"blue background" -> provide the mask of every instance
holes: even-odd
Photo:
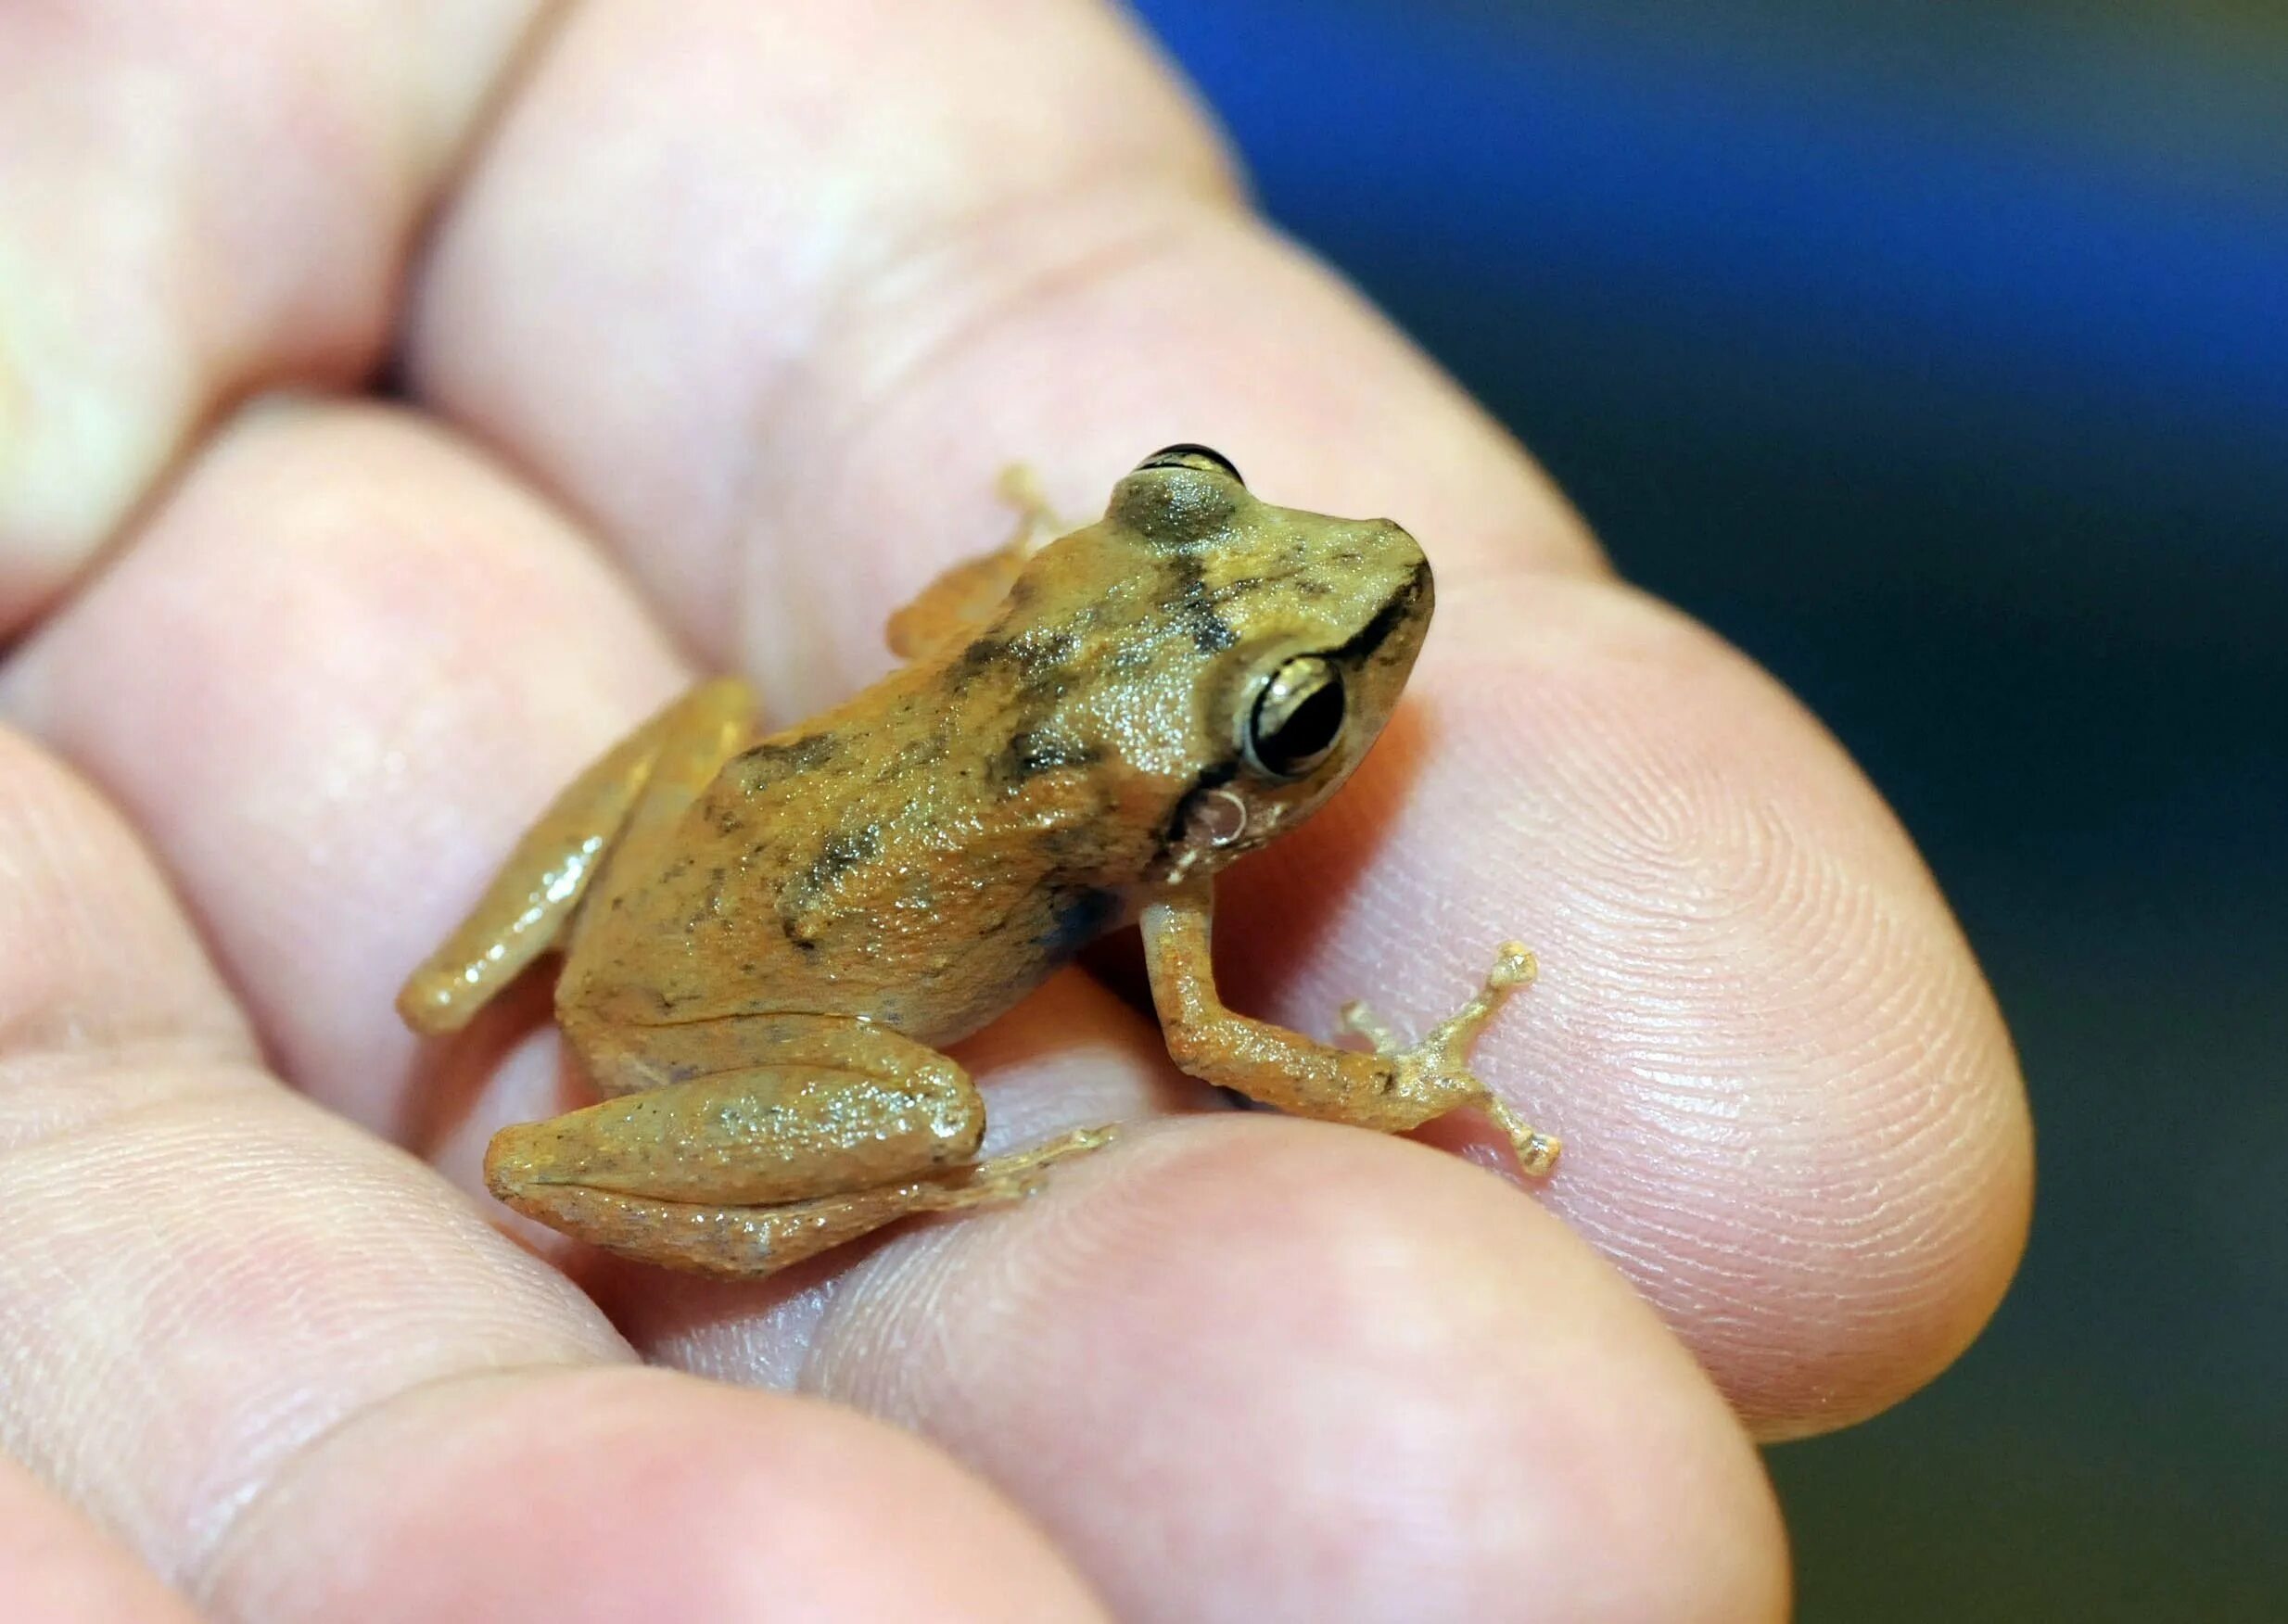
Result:
[[[1805,1],[1145,0],[1140,8],[1226,120],[1273,215],[1363,284],[1534,447],[1633,577],[1697,612],[1777,671],[1837,730],[1900,810],[1964,917],[2021,1044],[2038,1111],[2041,1188],[2027,1265],[1990,1332],[1952,1373],[1873,1426],[1770,1453],[1796,1541],[1806,1619],[2288,1619],[2288,7],[2217,0],[1816,6]]]

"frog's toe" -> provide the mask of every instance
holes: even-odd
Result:
[[[1056,1162],[1103,1148],[1119,1135],[1116,1123],[1073,1131],[1051,1140],[960,1169],[927,1199],[934,1209],[941,1210],[1026,1199],[1047,1188],[1047,1170]]]
[[[1502,943],[1497,948],[1495,962],[1487,978],[1486,986],[1491,991],[1503,992],[1532,983],[1538,976],[1538,961],[1535,954],[1522,943],[1514,940]]]
[[[1535,1128],[1517,1112],[1489,1091],[1482,1096],[1481,1107],[1510,1139],[1521,1171],[1528,1178],[1542,1179],[1553,1174],[1562,1149],[1562,1139]]]
[[[1529,1177],[1537,1178],[1546,1177],[1553,1173],[1561,1152],[1562,1143],[1557,1136],[1531,1130],[1516,1147],[1521,1171]]]
[[[1338,1012],[1338,1031],[1365,1038],[1375,1053],[1384,1056],[1397,1055],[1406,1047],[1405,1041],[1395,1030],[1363,1000],[1354,999],[1342,1005]]]
[[[1012,1171],[1043,1169],[1058,1161],[1103,1148],[1117,1138],[1121,1131],[1119,1124],[1112,1123],[1073,1131],[1023,1150],[1015,1152],[983,1165]]]

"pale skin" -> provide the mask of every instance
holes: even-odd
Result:
[[[1366,307],[1249,217],[1184,96],[1110,9],[1068,0],[810,6],[238,0],[217,6],[0,6],[0,1189],[1,1597],[66,1596],[86,1621],[817,1617],[1125,1620],[1767,1619],[1786,1611],[1786,1542],[1751,1440],[1840,1427],[1900,1400],[1952,1361],[1997,1300],[2022,1241],[2028,1160],[2017,1071],[1974,962],[1898,824],[1815,723],[1739,654],[1621,583],[1532,463]],[[1451,1009],[1513,934],[1543,954],[1545,979],[1481,1033],[1469,1069],[1568,1144],[1559,1176],[1530,1192],[1475,1109],[1404,1137],[1229,1110],[1169,1065],[1156,1024],[1074,967],[954,1051],[990,1103],[985,1157],[1111,1121],[1119,1142],[1055,1168],[1035,1199],[896,1228],[762,1282],[731,1287],[619,1262],[503,1213],[480,1175],[490,1136],[589,1098],[540,998],[502,998],[460,1039],[418,1043],[389,1006],[407,968],[449,933],[551,797],[706,672],[741,672],[782,722],[821,713],[881,676],[883,612],[1008,533],[991,482],[1020,453],[1066,513],[1090,513],[1147,447],[1205,437],[1277,501],[1403,520],[1436,555],[1439,620],[1375,755],[1311,824],[1218,878],[1218,971],[1234,1007],[1314,1036],[1354,995],[1405,1025]]]
[[[565,1233],[647,1262],[731,1277],[765,1275],[914,1213],[948,1212],[1031,1194],[1050,1164],[1111,1142],[1110,1124],[977,1162],[985,1107],[968,1073],[938,1048],[992,1021],[1101,931],[1139,915],[1154,1000],[1171,1055],[1186,1073],[1302,1116],[1395,1132],[1476,1105],[1506,1133],[1526,1173],[1545,1175],[1559,1151],[1468,1069],[1469,1045],[1509,991],[1532,979],[1532,955],[1510,942],[1475,997],[1416,1045],[1354,1001],[1342,1018],[1371,1052],[1337,1048],[1225,1008],[1211,956],[1215,871],[1303,822],[1363,760],[1403,688],[1431,615],[1429,563],[1403,529],[1276,508],[1255,498],[1220,452],[1182,445],[1153,455],[1118,488],[1104,520],[1063,537],[1027,470],[1001,479],[1020,523],[1004,546],[949,568],[890,620],[890,641],[909,668],[813,723],[762,738],[754,695],[735,679],[702,684],[589,767],[524,838],[469,917],[411,977],[397,1002],[409,1025],[432,1035],[459,1030],[542,953],[564,954],[556,1015],[605,1103],[501,1131],[486,1157],[487,1183],[503,1201]]]

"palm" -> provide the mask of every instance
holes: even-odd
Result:
[[[23,632],[0,678],[20,740],[0,746],[0,1440],[33,1475],[1,1481],[0,1588],[86,1618],[158,1618],[153,1572],[219,1618],[823,1617],[1244,1618],[1764,1616],[1781,1605],[1781,1539],[1748,1443],[1871,1415],[1951,1360],[2000,1294],[2025,1222],[2027,1132],[2008,1044],[1944,907],[1881,806],[1812,725],[1731,652],[1613,583],[1575,521],[1517,452],[1341,290],[1245,221],[1185,109],[1113,22],[1074,0],[1011,0],[988,31],[958,7],[585,7],[544,34],[513,1],[424,10],[246,3],[234,47],[143,9],[0,12],[0,607]],[[1003,1144],[1112,1117],[1174,1117],[1062,1172],[1046,1196],[737,1291],[505,1240],[464,1190],[489,1130],[560,1102],[556,1056],[530,999],[452,1047],[420,1048],[396,1026],[389,996],[552,790],[702,666],[741,666],[791,716],[878,669],[880,617],[947,560],[995,539],[994,469],[1025,456],[1074,510],[1142,449],[1178,438],[1227,445],[1267,495],[1333,512],[1397,514],[1434,553],[1446,600],[1403,721],[1341,802],[1230,885],[1225,948],[1235,998],[1315,1032],[1355,992],[1409,1018],[1447,1009],[1501,936],[1531,939],[1547,972],[1480,1047],[1487,1080],[1570,1142],[1540,1205],[1461,1160],[1365,1134],[1222,1112],[1169,1072],[1148,1021],[1075,972],[970,1047]],[[231,411],[260,383],[347,387],[396,352],[409,401]]]

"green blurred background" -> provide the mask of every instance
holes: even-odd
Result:
[[[2288,6],[2244,0],[1986,0],[1944,6],[1888,1],[1144,0],[1140,8],[1227,121],[1273,215],[1356,278],[1517,429],[1577,500],[1628,574],[1697,613],[1778,672],[1836,729],[1902,813],[1964,918],[2020,1042],[2038,1113],[2041,1182],[2032,1247],[2018,1284],[1984,1340],[1929,1390],[1868,1427],[1773,1451],[1810,1620],[2288,1620]]]

